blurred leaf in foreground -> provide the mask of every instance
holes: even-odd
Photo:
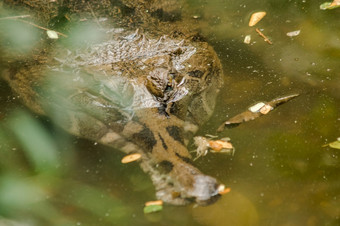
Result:
[[[5,222],[31,222],[26,225],[75,225],[75,221],[84,220],[89,214],[96,219],[98,218],[111,224],[121,221],[126,221],[127,215],[131,214],[127,206],[122,203],[119,198],[114,196],[106,191],[93,187],[81,182],[74,183],[72,177],[70,182],[68,175],[64,174],[61,176],[58,166],[62,164],[63,156],[59,151],[53,137],[45,127],[37,120],[32,117],[29,113],[22,111],[12,112],[6,121],[0,124],[0,153],[3,162],[5,157],[8,164],[1,165],[0,169],[2,173],[0,176],[0,216],[6,217],[0,223]],[[80,219],[73,215],[69,216],[66,210],[70,207],[75,207],[74,210],[84,215]],[[26,168],[27,162],[20,161],[20,156],[24,156],[33,166],[33,171],[31,167]],[[19,150],[13,147],[20,146]]]
[[[11,20],[0,20],[0,30],[1,34],[0,41],[0,46],[7,48],[13,55],[19,53],[17,52],[24,53],[29,53],[39,40],[39,34],[37,29],[32,29],[32,26],[23,23],[19,21]]]
[[[47,195],[46,191],[45,191],[39,186],[30,180],[21,178],[16,176],[7,174],[5,177],[1,177],[0,186],[0,206],[6,206],[6,209],[27,207],[31,205],[32,203],[42,201]],[[0,211],[1,214],[4,211]]]
[[[9,127],[16,137],[19,143],[21,143],[24,152],[25,152],[27,157],[34,166],[39,173],[54,172],[56,171],[59,164],[59,160],[57,156],[58,152],[56,145],[51,136],[48,135],[48,132],[38,121],[28,114],[24,112],[17,112],[10,118],[9,123]]]
[[[12,224],[3,224],[6,225],[23,225],[27,226],[32,225],[43,225],[36,222],[48,222],[48,225],[74,225],[74,222],[61,214],[49,200],[51,195],[48,187],[44,187],[39,178],[33,177],[23,177],[13,174],[7,174],[0,177],[0,216],[4,216],[10,218],[5,221],[0,221],[0,225],[4,222],[12,222]],[[20,224],[17,220],[21,222],[25,222],[28,224]]]
[[[121,219],[126,221],[126,217],[131,213],[127,206],[122,203],[119,198],[114,197],[105,191],[88,185],[75,183],[71,183],[67,188],[67,191],[64,192],[62,200],[68,200],[68,204],[71,205],[76,206],[81,209],[85,210],[97,216],[102,217],[105,221],[113,223],[118,223],[117,220]]]

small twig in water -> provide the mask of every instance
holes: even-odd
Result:
[[[97,24],[100,28],[102,28],[101,24],[100,24],[98,19],[95,14],[89,2],[88,1],[88,6],[91,12],[91,13],[95,20]]]
[[[28,21],[19,19],[16,19],[16,20],[30,25],[46,31],[52,30],[41,26],[40,26]],[[62,33],[55,31],[58,35],[60,35],[64,37],[68,37],[68,36]]]
[[[274,44],[261,32],[258,28],[255,29],[256,31],[260,36],[264,38],[264,42],[265,41],[270,44]]]
[[[24,20],[20,19],[22,18],[26,18],[31,16],[29,15],[19,15],[21,16],[16,16],[6,17],[0,18],[0,20],[14,20],[22,22],[30,25],[43,30],[47,31],[52,30],[47,28],[46,28],[35,24],[31,22]],[[68,37],[68,36],[60,32],[55,31],[53,30],[55,32],[59,35],[63,36],[64,37]]]
[[[14,19],[18,19],[30,17],[30,15],[21,15],[19,16],[13,16],[0,18],[0,20],[5,20],[10,19],[8,20]]]

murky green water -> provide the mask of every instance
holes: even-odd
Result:
[[[14,115],[13,109],[22,108],[5,83],[1,82],[0,111],[1,122],[0,167],[0,216],[33,225],[213,225],[340,225],[340,201],[339,150],[322,146],[340,137],[340,9],[323,11],[318,8],[322,1],[215,1],[187,1],[186,13],[187,17],[197,17],[192,23],[199,22],[203,34],[214,47],[221,59],[225,74],[225,86],[222,90],[214,116],[199,133],[215,134],[216,127],[227,118],[239,113],[258,101],[268,101],[278,96],[300,92],[300,97],[280,107],[268,115],[230,130],[224,131],[223,135],[230,137],[236,149],[235,155],[209,154],[196,161],[196,166],[208,175],[212,175],[231,188],[231,192],[223,196],[216,204],[206,207],[187,207],[165,206],[162,212],[148,215],[143,214],[144,202],[154,199],[154,191],[150,179],[139,168],[137,164],[121,165],[120,160],[124,154],[92,142],[71,137],[49,123],[49,119],[38,119],[29,114]],[[44,135],[47,142],[40,145],[50,145],[57,150],[58,156],[49,156],[49,161],[57,165],[57,169],[51,169],[39,161],[39,155],[34,157],[24,150],[15,137],[22,132],[7,128],[24,119],[37,128],[32,133]],[[267,16],[254,27],[262,29],[264,34],[271,38],[273,45],[266,43],[248,24],[249,16],[256,11],[267,11]],[[288,37],[286,33],[297,30],[301,31],[297,37]],[[243,43],[245,35],[251,35],[252,39],[249,45]],[[39,139],[32,135],[32,139]]]

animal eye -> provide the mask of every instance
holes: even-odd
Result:
[[[196,70],[188,72],[189,76],[193,77],[200,78],[202,77],[204,73],[202,71],[198,70]]]

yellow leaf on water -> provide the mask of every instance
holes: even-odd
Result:
[[[137,153],[133,154],[131,154],[124,157],[122,157],[124,158],[120,161],[125,164],[125,163],[129,163],[137,160],[141,158],[141,154]]]
[[[338,141],[331,142],[329,145],[330,147],[336,149],[340,149],[340,140],[336,140]]]
[[[158,200],[154,201],[149,201],[145,203],[145,206],[158,205],[163,205],[163,201],[161,200]]]
[[[335,149],[340,149],[340,137],[338,137],[337,140],[327,144],[326,144],[321,147],[327,147],[328,146]]]
[[[212,140],[210,141],[209,142],[209,147],[215,151],[216,152],[218,152],[222,150],[223,149],[232,149],[233,147],[231,143],[227,141],[219,140]]]
[[[252,14],[249,22],[249,26],[251,27],[257,24],[266,14],[266,12],[257,12]]]

